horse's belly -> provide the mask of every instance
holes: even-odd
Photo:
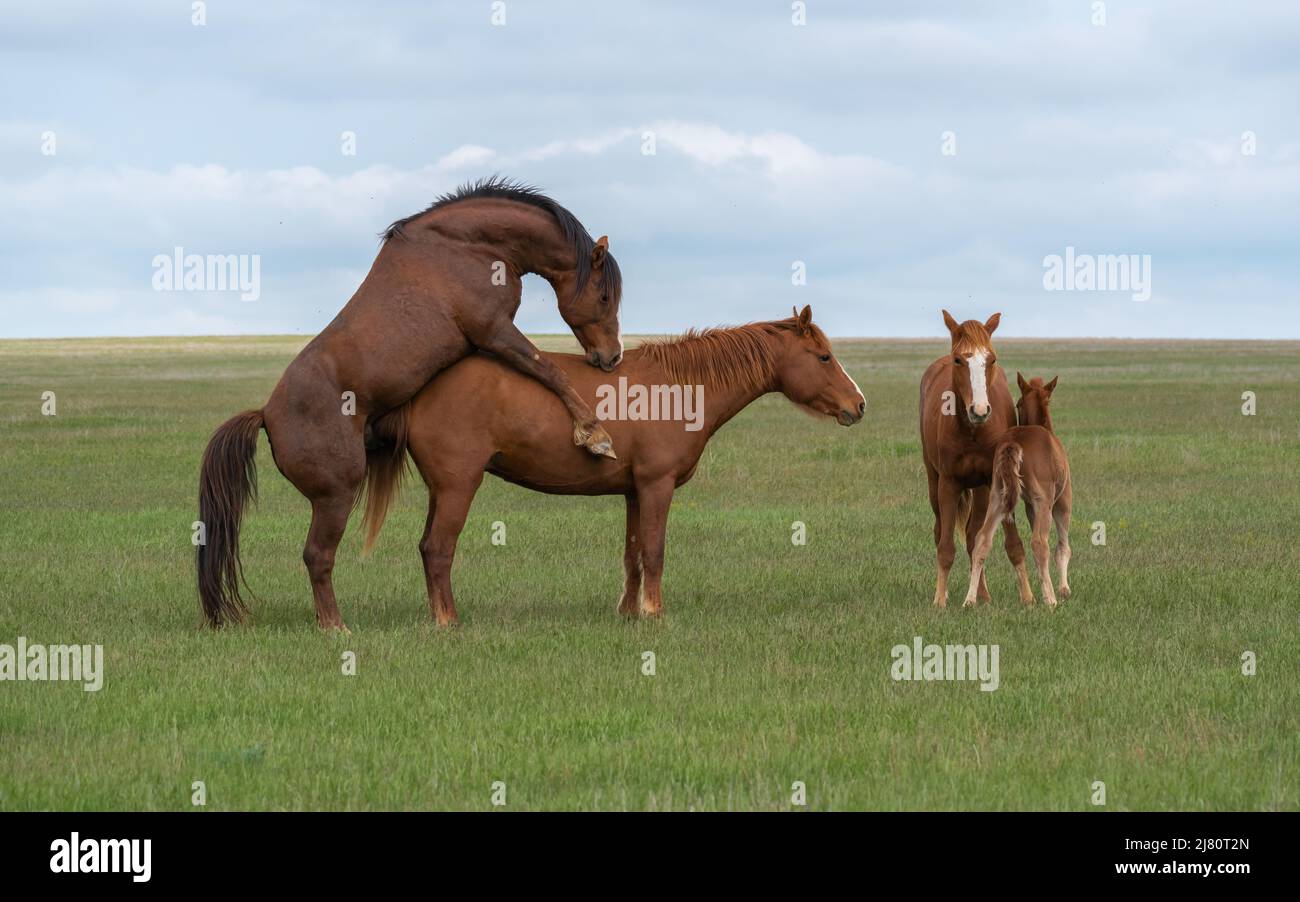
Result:
[[[495,453],[487,465],[487,472],[507,481],[535,491],[550,494],[575,495],[597,495],[624,494],[633,488],[630,468],[621,466],[617,462],[593,458],[586,451],[575,447],[572,451],[580,457],[569,466],[544,462],[537,456],[525,456]],[[564,453],[564,459],[572,456]]]

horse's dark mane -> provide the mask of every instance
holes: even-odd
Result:
[[[692,329],[674,338],[652,339],[636,348],[663,368],[673,383],[707,382],[722,390],[731,388],[760,389],[770,387],[776,376],[777,350],[768,337],[798,328],[797,317],[782,320],[753,323],[732,327],[718,327],[701,330]],[[829,350],[829,340],[817,325],[809,324],[813,337]]]
[[[436,210],[466,200],[487,198],[509,200],[533,206],[550,214],[558,223],[565,240],[574,250],[577,275],[576,296],[585,289],[591,274],[591,260],[595,242],[585,227],[571,212],[535,187],[498,175],[494,175],[476,181],[464,183],[452,191],[440,196],[424,210],[394,222],[382,233],[383,242],[387,242],[399,237],[405,238],[405,227],[415,220]],[[613,302],[617,303],[621,297],[621,274],[618,265],[611,254],[606,254],[602,267],[603,284]]]

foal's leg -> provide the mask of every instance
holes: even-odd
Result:
[[[937,567],[936,576],[936,586],[933,603],[937,607],[946,609],[948,575],[955,557],[954,529],[961,492],[961,488],[956,482],[940,477],[937,489],[938,514],[936,524]]]
[[[641,541],[641,557],[644,580],[644,590],[641,609],[646,616],[657,617],[662,614],[663,607],[661,585],[665,553],[666,523],[675,485],[673,477],[666,477],[652,483],[637,487],[639,514],[639,537]]]
[[[1008,515],[1003,525],[1005,551],[1016,572],[1020,598],[1025,605],[1033,605],[1035,601],[1027,570],[1025,549],[1016,525],[1014,511]],[[1032,523],[1033,517],[1028,498],[1026,497],[1026,507],[1027,513]]]
[[[997,509],[1002,505],[1002,499],[995,494],[987,508],[986,515],[974,538],[971,553],[971,575],[969,587],[963,607],[971,607],[977,605],[979,588],[983,585],[985,564],[990,551],[999,520]]]
[[[1050,608],[1054,608],[1057,603],[1051,580],[1050,571],[1049,539],[1051,523],[1050,506],[1046,497],[1036,491],[1034,498],[1034,511],[1031,524],[1031,546],[1039,574],[1044,603]]]
[[[1057,593],[1062,600],[1070,598],[1071,590],[1068,581],[1068,569],[1071,556],[1071,550],[1069,542],[1069,529],[1072,505],[1072,492],[1068,476],[1063,489],[1052,510],[1057,533],[1057,544],[1055,550],[1055,558],[1058,574],[1058,582]]]
[[[984,486],[972,490],[971,496],[971,506],[966,524],[966,547],[973,564],[974,558],[973,553],[976,543],[976,537],[981,532],[989,506],[990,492],[990,487]],[[987,586],[986,577],[986,572],[981,562],[977,595],[978,601],[987,602],[991,600],[991,595]],[[996,517],[994,522],[996,528]]]
[[[624,560],[625,582],[622,596],[617,609],[620,614],[630,617],[636,617],[639,612],[639,600],[642,577],[641,548],[642,544],[639,539],[640,526],[639,522],[640,514],[639,504],[635,493],[631,493],[626,496],[626,530]]]
[[[453,597],[450,575],[458,539],[482,476],[480,471],[470,483],[448,487],[440,487],[435,494],[431,491],[431,502],[425,537],[420,546],[423,558],[431,613],[439,626],[456,625],[458,618]]]

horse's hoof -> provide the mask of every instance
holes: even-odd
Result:
[[[975,599],[967,599],[963,602],[962,607],[963,609],[967,609],[976,607],[979,602]]]
[[[352,635],[350,630],[341,620],[337,623],[331,624],[322,624],[320,627],[322,631],[328,634],[345,636]]]
[[[1070,598],[1071,594],[1070,586],[1066,585],[1062,585],[1056,590],[1060,600],[1064,600]]]

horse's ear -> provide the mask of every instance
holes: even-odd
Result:
[[[1029,386],[1019,371],[1017,371],[1016,376],[1019,389],[1022,395],[1029,393]]]
[[[1046,392],[1050,397],[1058,382],[1059,376],[1054,376],[1052,380],[1043,387]]]
[[[812,322],[812,315],[810,305],[806,305],[801,312],[798,313],[798,326],[804,334],[808,334],[810,330],[810,326]]]
[[[992,335],[1000,323],[1000,312],[999,312],[992,315],[985,323],[985,327],[988,333]]]
[[[595,243],[593,247],[591,260],[593,268],[599,269],[603,264],[608,252],[608,236],[601,236]]]
[[[960,325],[945,308],[942,312],[944,323],[951,333],[955,333],[959,330]]]

